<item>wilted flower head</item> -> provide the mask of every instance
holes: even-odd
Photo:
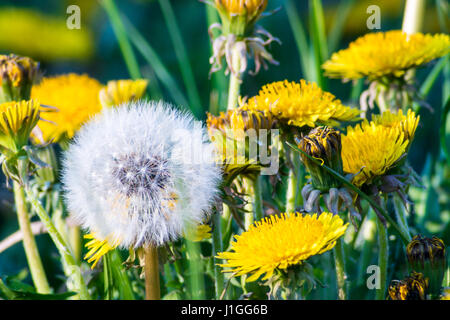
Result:
[[[248,61],[248,57],[254,58],[255,62],[255,71],[250,73],[255,74],[259,72],[261,65],[267,69],[266,61],[276,65],[278,64],[266,48],[270,44],[274,41],[280,43],[280,41],[260,26],[254,24],[258,19],[266,8],[268,0],[215,0],[215,2],[209,1],[204,1],[216,8],[221,18],[221,24],[217,23],[210,25],[209,32],[213,48],[213,55],[210,59],[211,66],[211,73],[218,71],[222,68],[222,60],[225,58],[227,66],[226,73],[231,72],[238,77],[247,69]],[[213,40],[213,29],[217,29],[222,33]]]
[[[270,113],[277,119],[287,124],[300,127],[305,126],[314,127],[318,125],[335,125],[342,121],[353,121],[357,119],[360,112],[359,110],[342,105],[341,101],[335,98],[333,94],[323,91],[314,82],[310,83],[302,80],[298,83],[285,80],[268,84],[262,87],[257,96],[250,98],[245,105],[248,109],[255,110],[259,110]]]
[[[136,80],[127,79],[125,80],[109,81],[105,87],[101,89],[99,95],[100,101],[103,107],[108,107],[115,106],[119,105],[123,103],[136,101],[142,98],[144,94],[147,87],[148,81],[144,79],[140,79]]]
[[[391,30],[393,31],[370,33],[365,35],[350,44],[348,48],[333,54],[330,60],[324,63],[323,67],[327,75],[334,78],[353,79],[351,80],[367,77],[371,80],[376,80],[382,77],[400,77],[404,75],[407,70],[421,66],[435,59],[443,56],[450,52],[450,37],[445,34],[436,34],[436,35],[417,33],[413,34],[408,34],[399,30]]]
[[[316,127],[299,141],[298,148],[317,161],[313,161],[304,154],[300,155],[303,163],[312,177],[302,189],[301,193],[304,201],[304,210],[308,212],[317,212],[321,211],[319,204],[322,195],[326,206],[331,213],[337,214],[346,208],[349,212],[352,222],[354,217],[361,219],[353,204],[353,198],[350,192],[346,188],[341,185],[343,184],[322,166],[325,165],[338,173],[343,174],[343,167],[341,155],[341,135],[339,131],[329,127]]]
[[[412,269],[417,272],[421,272],[429,281],[430,292],[437,296],[439,293],[446,268],[446,251],[444,242],[440,239],[434,236],[431,238],[424,237],[420,235],[416,235],[408,245],[406,250],[409,263]]]
[[[412,272],[410,276],[405,278],[404,280],[393,280],[389,286],[388,291],[390,299],[395,300],[426,300],[426,293],[428,286],[428,282],[421,273]]]
[[[12,54],[8,55],[0,55],[0,102],[6,102],[24,100],[29,100],[31,88],[38,74],[39,64],[28,57],[23,57]]]
[[[235,272],[237,276],[245,274],[252,274],[246,281],[254,281],[264,274],[263,280],[269,279],[277,269],[286,269],[291,266],[301,264],[311,256],[320,254],[333,248],[336,244],[336,240],[344,234],[347,226],[339,216],[324,212],[319,215],[302,215],[298,213],[286,214],[279,216],[272,215],[250,226],[249,230],[235,237],[236,241],[232,243],[231,252],[223,252],[218,254],[218,258],[227,260],[227,263],[220,266],[232,269],[225,272]]]
[[[43,133],[44,141],[50,141],[53,139],[57,142],[72,138],[78,129],[91,117],[100,111],[101,107],[99,99],[99,92],[103,86],[95,79],[91,78],[85,74],[80,75],[71,73],[69,74],[44,78],[40,84],[33,86],[31,95],[33,99],[39,99],[43,104],[55,107],[57,111],[50,114],[45,118],[50,122],[40,122],[39,125]]]
[[[339,187],[341,183],[328,173],[322,166],[324,164],[331,168],[339,173],[343,173],[341,154],[341,136],[339,131],[329,127],[317,127],[309,132],[309,134],[303,137],[298,145],[300,149],[315,159],[320,161],[322,165],[318,165],[303,154],[301,154],[302,161],[305,165],[311,175],[313,187],[322,191],[326,191],[332,188]]]
[[[214,163],[213,148],[207,141],[206,133],[201,126],[196,124],[191,116],[177,111],[163,102],[138,102],[124,105],[119,108],[109,108],[104,110],[80,130],[65,156],[63,180],[69,209],[77,220],[94,235],[98,242],[106,241],[109,247],[137,248],[146,245],[158,246],[177,238],[188,228],[198,224],[202,221],[216,193],[220,172]],[[200,155],[202,159],[193,159],[194,155]]]

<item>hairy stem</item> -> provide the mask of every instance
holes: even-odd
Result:
[[[61,256],[63,264],[64,272],[68,278],[67,283],[68,288],[78,293],[78,298],[84,300],[90,299],[87,287],[82,276],[80,268],[76,262],[68,245],[65,240],[56,228],[51,219],[39,201],[34,195],[32,191],[26,188],[25,191],[28,201],[32,204],[34,210],[46,228],[50,236],[57,248]]]
[[[378,265],[380,269],[380,288],[376,292],[376,300],[384,300],[386,292],[387,284],[387,277],[388,257],[389,253],[388,244],[388,240],[387,229],[379,219],[380,218],[376,219],[378,235],[378,245],[379,249],[378,258]]]
[[[225,281],[224,276],[219,265],[220,261],[216,257],[218,253],[223,251],[221,225],[221,212],[219,211],[220,205],[217,205],[217,211],[212,215],[213,223],[212,241],[213,247],[214,261],[214,272],[215,278],[214,276],[215,286],[215,296],[216,300],[219,300],[224,288]]]
[[[406,215],[406,209],[403,204],[402,201],[398,195],[394,195],[393,199],[395,212],[396,216],[397,222],[405,238],[407,238],[411,242],[411,238]]]
[[[341,300],[345,300],[348,298],[346,285],[347,275],[345,269],[345,253],[344,248],[343,239],[338,239],[334,248],[334,257],[335,261],[336,275],[338,291],[338,298]]]
[[[15,204],[18,218],[19,226],[23,236],[23,244],[26,256],[32,279],[38,293],[47,294],[51,292],[41,259],[39,253],[34,236],[32,231],[27,209],[25,195],[23,187],[17,182],[13,181]]]
[[[149,245],[144,248],[145,260],[144,272],[145,274],[145,300],[160,300],[160,285],[159,274],[158,253],[157,248],[151,245]]]
[[[242,75],[239,71],[241,67],[240,53],[237,46],[234,46],[232,50],[232,66],[229,66],[232,68],[232,72],[230,72],[228,99],[227,110],[235,109],[238,105],[238,100],[240,93],[241,79],[240,79]]]
[[[246,194],[245,199],[246,203],[244,207],[245,211],[244,221],[245,229],[248,230],[250,226],[254,223],[255,219],[258,220],[262,219],[263,215],[262,199],[260,181],[259,177],[254,178],[244,177],[243,178],[245,193]]]

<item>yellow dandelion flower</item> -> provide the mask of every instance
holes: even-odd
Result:
[[[148,81],[143,79],[133,80],[128,79],[126,80],[108,81],[107,85],[101,89],[100,94],[100,101],[103,107],[108,107],[115,106],[119,105],[123,103],[135,101],[140,99],[144,94],[148,84]]]
[[[258,95],[250,99],[243,107],[251,110],[254,109],[270,113],[275,117],[288,124],[300,127],[304,126],[315,127],[317,124],[334,126],[340,121],[352,121],[357,119],[360,112],[359,110],[342,105],[340,100],[336,99],[334,95],[319,88],[316,83],[310,83],[302,80],[298,83],[285,80],[273,83],[263,86]]]
[[[53,139],[60,141],[65,138],[72,138],[77,130],[92,116],[101,111],[101,106],[99,100],[99,92],[103,86],[98,81],[85,74],[81,75],[71,73],[53,77],[44,78],[40,85],[33,86],[31,94],[32,98],[39,99],[42,104],[52,106],[58,108],[57,112],[49,113],[45,119],[52,122],[40,122],[39,126],[42,131],[45,142]]]
[[[391,30],[393,31],[372,33],[366,34],[350,44],[348,48],[339,51],[333,54],[330,60],[326,61],[323,65],[326,74],[332,78],[353,79],[359,79],[367,76],[371,81],[379,79],[385,76],[398,78],[403,76],[407,70],[419,67],[433,60],[444,56],[450,52],[450,36],[445,34],[438,34],[434,35],[418,33],[409,35],[399,30]]]
[[[26,145],[32,131],[39,121],[40,113],[40,103],[35,100],[24,101],[24,100],[20,102],[9,102],[0,104],[0,145],[13,152],[19,151],[22,147]]]
[[[404,134],[405,138],[411,142],[413,140],[417,126],[419,122],[420,117],[415,115],[415,113],[409,108],[406,115],[404,115],[402,110],[398,110],[397,114],[387,111],[380,115],[373,115],[372,120],[375,124],[380,125],[393,127],[394,126],[399,126]]]
[[[91,233],[84,236],[85,239],[91,240],[85,244],[89,251],[86,254],[84,258],[89,262],[87,263],[94,263],[91,265],[91,269],[95,268],[95,267],[99,261],[104,255],[113,250],[119,246],[119,241],[104,240],[100,240],[95,233]]]
[[[367,120],[353,128],[348,126],[346,135],[342,135],[342,157],[344,172],[355,174],[352,181],[356,186],[360,186],[367,182],[371,182],[374,177],[383,175],[405,154],[413,138],[419,119],[413,112],[409,112],[405,117],[400,110],[396,116],[388,111],[382,114],[384,115],[374,117],[374,121],[368,122]]]
[[[320,215],[315,214],[304,216],[298,213],[267,217],[251,226],[248,231],[235,236],[236,241],[232,243],[232,252],[223,252],[218,254],[217,258],[227,260],[226,264],[220,266],[232,269],[225,272],[236,272],[236,276],[252,273],[246,281],[254,281],[264,274],[263,280],[269,279],[276,269],[285,269],[290,266],[300,264],[311,256],[320,254],[333,248],[336,244],[336,240],[344,234],[347,226],[339,216],[324,212]]]
[[[82,26],[81,29],[67,29],[66,17],[57,17],[37,12],[36,10],[13,8],[2,8],[0,11],[0,30],[8,30],[8,32],[0,32],[0,48],[4,51],[12,51],[20,54],[27,55],[39,60],[49,61],[58,60],[85,60],[91,56],[94,50],[94,41],[92,33],[87,26]]]

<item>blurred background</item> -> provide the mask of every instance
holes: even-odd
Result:
[[[40,63],[44,76],[54,75],[71,72],[86,73],[105,84],[109,80],[131,78],[108,16],[97,0],[2,0],[0,7],[0,54],[14,53],[31,57]],[[141,74],[149,80],[149,96],[153,99],[162,99],[189,107],[191,101],[197,101],[196,117],[204,120],[206,111],[218,112],[225,109],[227,79],[221,71],[209,78],[211,48],[208,33],[208,21],[215,21],[205,4],[197,0],[174,0],[170,1],[192,71],[198,97],[190,97],[178,60],[179,48],[174,47],[167,18],[168,12],[163,0],[115,0],[119,10],[147,42],[146,57],[138,50],[134,50]],[[439,139],[439,123],[441,118],[443,75],[441,74],[432,88],[427,99],[434,111],[421,108],[421,121],[409,158],[414,169],[424,177],[428,177],[429,195],[418,204],[426,206],[432,232],[450,227],[441,220],[449,215],[449,182],[434,183],[431,178],[435,168],[434,164],[440,156]],[[401,29],[405,0],[382,0],[334,1],[322,1],[328,35],[333,35],[329,48],[330,53],[343,48],[358,37],[370,31],[366,25],[368,5],[375,4],[381,8],[381,30]],[[268,70],[263,70],[255,76],[245,76],[241,95],[253,96],[266,83],[281,80],[297,81],[305,76],[291,23],[283,0],[269,0],[268,10],[280,9],[277,13],[260,20],[259,24],[280,40],[282,45],[274,43],[270,49],[279,66],[270,65]],[[17,219],[12,209],[13,203],[12,194],[6,188],[2,177],[0,192],[0,241],[18,229]],[[26,268],[26,259],[20,243],[0,253],[0,275],[15,275]],[[55,249],[46,236],[38,236],[37,240],[43,260],[50,264],[46,268],[49,272],[49,280],[55,284],[59,281],[57,274],[61,274]],[[442,17],[439,13],[449,2],[429,0],[427,5],[423,31],[433,33],[442,32]],[[357,100],[350,98],[351,84],[327,79],[326,89],[349,105],[357,106]],[[77,4],[81,10],[81,29],[67,29],[66,20],[70,15],[66,12],[68,5]],[[307,33],[309,28],[308,1],[291,1]],[[419,87],[434,65],[418,70],[417,81]],[[178,88],[182,95],[174,94],[173,89]],[[168,71],[170,80],[160,70]],[[450,239],[444,239],[445,243],[450,243]],[[447,14],[445,24],[449,23]]]

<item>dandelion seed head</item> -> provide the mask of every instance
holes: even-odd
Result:
[[[81,128],[65,156],[63,180],[65,187],[68,206],[75,218],[98,237],[114,242],[119,240],[121,248],[138,247],[144,244],[161,245],[180,236],[188,228],[202,222],[217,192],[217,184],[220,177],[220,170],[216,166],[213,155],[213,148],[207,140],[207,134],[203,127],[196,124],[191,116],[176,110],[162,102],[146,102],[140,101],[122,105],[120,108],[106,109]],[[202,156],[200,161],[194,161],[186,151],[197,148]]]

